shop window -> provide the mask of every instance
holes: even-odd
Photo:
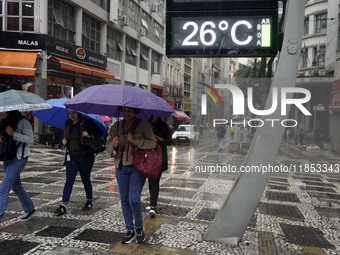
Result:
[[[85,13],[83,13],[83,27],[82,44],[84,48],[97,52],[100,52],[100,21],[92,17]]]
[[[327,14],[320,14],[315,16],[315,33],[319,33],[326,32],[327,26]]]
[[[51,1],[48,1],[48,34],[58,39],[72,43],[75,43],[75,18],[74,7],[63,1],[59,0],[55,0]]]
[[[6,17],[7,31],[20,31],[33,32],[34,30],[34,1],[15,0],[17,1],[7,1],[6,6],[7,15]],[[0,15],[3,16],[3,14],[2,5],[3,1],[1,1],[1,13]],[[2,26],[2,20],[1,22],[1,28]]]

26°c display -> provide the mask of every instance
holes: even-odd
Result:
[[[231,11],[207,13],[201,16],[195,12],[190,14],[186,13],[182,16],[177,12],[167,14],[167,55],[176,57],[185,56],[203,56],[207,57],[224,56],[245,56],[249,57],[254,56],[273,56],[277,54],[277,40],[276,36],[277,30],[277,12],[266,13],[266,11],[254,12],[249,12],[245,15],[239,12]]]

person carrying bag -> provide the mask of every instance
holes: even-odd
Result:
[[[66,179],[63,191],[62,201],[58,208],[53,211],[56,216],[60,216],[66,213],[66,207],[69,201],[74,183],[78,172],[79,171],[86,195],[86,201],[82,209],[84,211],[90,210],[93,206],[92,202],[93,194],[91,179],[91,173],[95,158],[94,152],[86,150],[83,143],[86,138],[97,137],[102,135],[101,131],[98,126],[94,124],[90,118],[84,117],[81,113],[68,109],[67,112],[68,116],[68,120],[66,123],[66,128],[64,133],[64,137],[62,141],[63,145],[67,147],[65,156],[66,174]]]
[[[2,120],[0,124],[0,142],[2,143],[6,136],[8,136],[16,142],[17,146],[15,155],[8,158],[4,159],[3,165],[5,174],[0,187],[0,224],[8,204],[10,190],[13,190],[18,197],[21,203],[23,209],[26,214],[20,221],[28,221],[35,211],[35,207],[31,199],[22,185],[20,175],[27,163],[30,152],[28,144],[34,144],[34,138],[30,122],[17,111],[12,111],[10,112],[1,112],[0,116]]]
[[[136,114],[139,114],[139,109],[128,107],[122,107],[121,109],[123,117],[123,120],[115,123],[110,129],[107,139],[106,150],[109,156],[114,158],[115,170],[115,174],[119,190],[123,216],[127,232],[122,239],[122,244],[130,244],[134,239],[138,243],[144,242],[146,238],[144,231],[141,201],[141,194],[146,178],[139,173],[134,165],[133,152],[134,149],[155,149],[156,145],[156,141],[150,124],[145,120],[140,120],[133,134],[131,133],[131,129],[136,119]],[[131,150],[131,144],[133,145]]]

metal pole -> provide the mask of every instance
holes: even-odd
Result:
[[[205,240],[222,242],[231,245],[238,245],[260,200],[270,174],[252,173],[241,173],[235,183],[221,209],[213,221],[209,226],[204,236]],[[278,68],[271,86],[279,89],[285,87],[295,87],[301,48],[304,18],[304,9],[305,1],[289,0],[286,21],[284,38]],[[277,155],[285,128],[281,125],[274,128],[269,124],[266,123],[263,127],[259,128],[256,133],[244,163],[245,166],[273,165]],[[286,116],[281,116],[279,109],[265,118],[283,120]],[[271,99],[269,95],[265,109],[268,109],[271,105]]]

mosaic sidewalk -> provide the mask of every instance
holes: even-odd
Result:
[[[22,181],[36,206],[37,211],[29,222],[21,222],[22,210],[20,203],[14,193],[10,194],[9,203],[0,230],[0,254],[262,254],[340,254],[340,173],[282,173],[273,175],[268,182],[265,192],[239,246],[234,247],[219,243],[205,241],[202,236],[218,211],[237,177],[235,173],[203,173],[195,172],[195,167],[210,164],[230,164],[238,166],[242,165],[245,154],[228,152],[227,145],[220,154],[216,148],[216,141],[210,141],[207,135],[205,141],[193,147],[183,145],[169,148],[169,170],[162,176],[157,218],[150,218],[144,211],[144,225],[147,235],[147,242],[140,244],[121,245],[120,241],[125,231],[119,200],[119,196],[114,174],[113,162],[103,153],[97,157],[92,175],[94,194],[94,208],[84,213],[81,209],[85,201],[85,195],[79,175],[76,180],[66,215],[59,217],[54,216],[52,212],[59,204],[65,179],[65,170],[62,164],[64,158],[62,153],[36,144],[32,147],[32,154],[22,176]],[[314,163],[334,164],[339,162],[339,156],[324,150],[317,155],[302,151],[293,145],[283,143],[277,160],[277,164]],[[148,192],[146,183],[143,193],[143,209],[148,205]],[[303,182],[306,186],[297,185]],[[1,180],[4,173],[0,173]]]

